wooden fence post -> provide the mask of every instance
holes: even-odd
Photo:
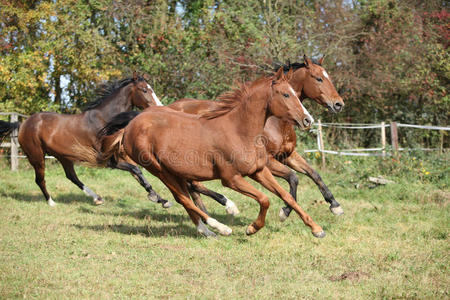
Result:
[[[386,150],[385,152],[386,146],[386,137],[385,126],[385,122],[381,122],[381,137],[382,151],[382,155],[383,157],[386,156]]]
[[[398,142],[398,138],[397,123],[395,122],[391,122],[390,126],[391,128],[391,140],[392,146],[395,152],[398,152],[399,147]]]
[[[318,123],[318,136],[319,150],[321,154],[322,160],[322,168],[325,168],[325,154],[323,150],[324,150],[324,145],[323,141],[322,128],[321,121],[319,118]]]
[[[18,133],[18,129],[14,129],[11,134],[11,143],[10,148],[11,146],[11,170],[13,171],[17,171],[18,169],[19,164],[18,159],[18,137],[17,139]],[[18,122],[18,115],[16,114],[11,114],[11,123]]]

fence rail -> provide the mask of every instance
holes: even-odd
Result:
[[[408,151],[412,150],[433,151],[438,150],[442,151],[443,144],[441,142],[440,148],[403,148],[399,147],[398,138],[398,128],[400,127],[432,130],[449,131],[450,127],[408,124],[392,122],[389,125],[384,122],[371,124],[355,123],[321,123],[320,119],[313,126],[317,132],[317,149],[312,149],[304,150],[304,152],[320,152],[322,157],[322,165],[325,165],[325,154],[352,156],[384,156],[389,155],[386,151],[386,128],[390,127],[391,131],[391,143],[393,151]],[[366,129],[380,129],[381,133],[381,147],[377,148],[343,149],[345,150],[330,150],[324,149],[323,134],[323,127],[331,127],[341,129],[353,129],[357,130]],[[16,128],[11,135],[11,141],[1,144],[0,147],[6,148],[10,148],[10,152],[11,170],[17,170],[19,165],[19,158],[24,158],[27,156],[19,155],[18,131]],[[10,116],[10,122],[17,122],[21,116],[21,118],[27,118],[28,116],[23,114],[12,112],[0,112],[0,115]],[[44,156],[51,159],[55,157],[52,156]]]
[[[384,121],[379,124],[364,124],[342,123],[322,123],[319,119],[317,123],[312,125],[317,128],[317,149],[308,149],[303,152],[318,152],[322,154],[322,165],[325,165],[325,154],[349,156],[382,156],[391,155],[386,153],[386,128],[390,127],[391,131],[391,145],[394,152],[401,151],[421,150],[422,151],[434,151],[438,150],[442,152],[443,148],[442,140],[443,134],[441,135],[441,143],[440,148],[405,148],[399,147],[398,136],[398,127],[432,130],[439,130],[443,133],[443,131],[449,131],[450,127],[442,126],[417,125],[413,124],[407,124],[392,122],[386,125]],[[323,127],[331,127],[341,129],[381,129],[381,142],[380,140],[381,147],[377,148],[363,148],[355,149],[333,150],[328,150],[324,149],[323,136]],[[379,153],[372,153],[374,152],[381,152]]]

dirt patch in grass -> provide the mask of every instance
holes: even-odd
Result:
[[[359,271],[349,271],[339,275],[330,276],[328,279],[333,282],[338,281],[349,280],[353,282],[356,282],[364,278],[369,278],[370,276],[370,274],[365,272]]]

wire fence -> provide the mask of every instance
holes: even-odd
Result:
[[[377,124],[345,123],[321,123],[321,119],[315,124],[313,124],[314,128],[313,131],[317,132],[317,149],[308,149],[303,152],[317,152],[321,153],[323,167],[325,164],[325,154],[348,156],[358,156],[362,157],[375,156],[379,156],[383,157],[399,151],[438,151],[443,152],[443,140],[444,132],[450,130],[450,127],[444,126],[417,125],[413,124],[406,124],[394,122],[387,124],[383,122]],[[333,150],[324,149],[324,139],[323,128],[325,127],[332,128],[357,130],[376,129],[380,129],[381,134],[381,138],[379,142],[380,147]],[[400,127],[429,130],[437,130],[441,132],[441,140],[440,147],[436,148],[422,148],[424,147],[408,148],[400,147],[398,139],[398,131]],[[386,128],[390,128],[391,146],[392,152],[388,152],[386,140]]]

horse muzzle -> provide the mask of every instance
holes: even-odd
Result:
[[[345,104],[341,101],[343,100],[334,100],[327,102],[327,107],[330,111],[334,113],[338,113],[342,111]]]

